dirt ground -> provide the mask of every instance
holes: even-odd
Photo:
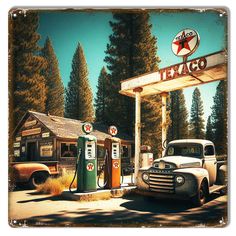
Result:
[[[72,226],[80,227],[84,226],[129,227],[188,227],[190,226],[203,227],[207,226],[222,227],[227,224],[227,196],[221,196],[217,194],[212,195],[209,201],[203,207],[195,208],[188,202],[168,200],[161,200],[153,199],[132,194],[122,198],[113,198],[109,200],[104,200],[85,202],[66,200],[59,196],[42,195],[32,190],[21,190],[9,193],[9,224],[14,227],[43,226],[51,227],[60,226]]]

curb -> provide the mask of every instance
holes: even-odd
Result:
[[[130,186],[128,187],[122,187],[118,189],[105,189],[100,190],[100,189],[94,192],[90,192],[82,193],[74,192],[64,191],[61,195],[62,198],[66,200],[81,201],[93,201],[104,200],[108,200],[112,198],[119,198],[131,193],[136,189],[136,186]]]

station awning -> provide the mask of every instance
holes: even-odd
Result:
[[[152,73],[144,74],[140,76],[130,78],[126,80],[121,81],[121,88],[120,93],[127,96],[135,97],[134,89],[140,87],[144,90],[140,93],[141,97],[148,95],[157,94],[163,93],[186,88],[188,87],[195,86],[215,81],[227,79],[227,56],[225,51],[221,51],[215,53],[196,58],[185,62],[169,66],[161,69],[157,72]]]

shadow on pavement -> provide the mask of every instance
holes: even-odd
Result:
[[[127,199],[131,200],[124,203],[120,205],[126,208],[127,209],[142,212],[162,213],[176,213],[185,211],[190,209],[193,208],[192,204],[188,201],[184,201],[168,200],[158,199],[150,197],[136,196],[135,195]]]
[[[143,199],[143,197],[135,195],[130,195],[125,198],[127,202],[120,204],[120,210],[110,210],[87,208],[78,208],[73,211],[63,210],[53,214],[35,216],[25,220],[27,226],[54,226],[63,227],[67,226],[74,227],[84,227],[88,226],[99,227],[169,227],[210,226],[222,226],[220,222],[226,219],[226,202],[216,201],[210,202],[199,208],[193,208],[186,202],[161,200],[163,201],[148,201]],[[62,200],[60,195],[53,197],[48,197],[31,200],[29,201],[39,201],[50,200],[55,201]],[[21,201],[21,203],[30,202],[28,201]],[[18,220],[16,224],[20,224]]]

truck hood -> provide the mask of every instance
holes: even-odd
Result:
[[[167,156],[162,158],[157,161],[153,162],[155,163],[159,163],[158,162],[162,161],[175,164],[176,167],[179,168],[186,168],[197,167],[201,167],[202,165],[202,161],[200,159],[192,157],[178,156]]]

